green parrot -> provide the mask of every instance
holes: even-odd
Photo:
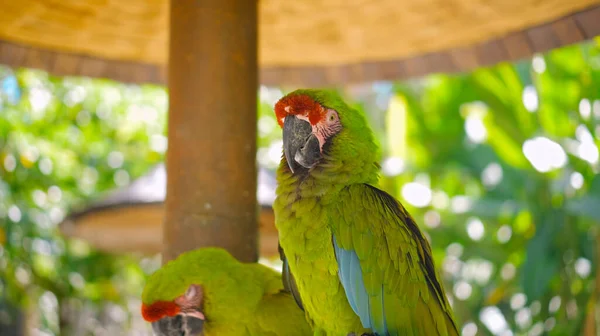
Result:
[[[284,291],[281,274],[263,265],[256,263],[241,263],[222,248],[208,247],[183,253],[176,259],[169,262],[149,277],[142,293],[141,314],[146,321],[151,322],[154,332],[159,336],[191,335],[246,336],[300,336],[313,335],[303,312],[298,306],[289,292]]]
[[[283,130],[283,155],[277,173],[277,196],[273,206],[283,256],[287,259],[288,287],[297,291],[294,295],[301,303],[314,330],[314,335],[427,335],[459,335],[458,329],[441,281],[436,271],[430,246],[412,217],[396,198],[373,186],[377,183],[380,168],[378,164],[379,150],[364,115],[348,106],[335,92],[319,90],[297,90],[280,99],[275,106],[276,119]]]

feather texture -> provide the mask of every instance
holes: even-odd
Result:
[[[374,187],[364,184],[357,184],[344,189],[338,196],[338,201],[332,209],[332,217],[341,219],[330,221],[333,234],[333,242],[340,280],[352,309],[359,317],[363,326],[371,329],[379,335],[459,335],[453,318],[451,309],[433,265],[430,247],[412,218],[401,205],[390,195]],[[359,209],[354,204],[363,205]],[[341,230],[346,233],[338,234]]]
[[[280,256],[280,260],[282,261],[282,278],[283,282],[284,290],[292,295],[296,303],[301,310],[304,310],[299,291],[298,290],[295,279],[289,267],[289,263],[286,258],[285,253],[280,244],[278,244],[278,248]]]

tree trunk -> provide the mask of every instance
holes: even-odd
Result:
[[[257,241],[256,160],[257,58],[257,1],[239,0],[173,0],[170,4],[169,93],[169,112],[167,166],[167,188],[163,262],[174,258],[182,252],[200,247],[211,246],[224,247],[241,261],[252,262],[258,259]]]

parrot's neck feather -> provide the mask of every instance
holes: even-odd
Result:
[[[287,193],[293,193],[296,198],[308,198],[315,197],[319,199],[321,203],[326,203],[335,200],[340,191],[349,186],[356,184],[376,184],[379,178],[379,167],[376,162],[368,163],[359,161],[350,163],[338,162],[332,158],[325,155],[322,162],[310,170],[301,174],[293,174],[288,167],[287,161],[283,158],[278,170],[278,194]]]

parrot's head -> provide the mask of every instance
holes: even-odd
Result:
[[[336,167],[344,170],[358,179],[372,176],[377,174],[378,148],[374,141],[373,134],[363,114],[347,105],[338,94],[332,91],[302,89],[289,93],[278,101],[275,105],[275,112],[277,120],[283,131],[283,145],[284,157],[292,174],[306,174],[317,167]]]
[[[219,248],[208,247],[183,253],[176,259],[169,262],[149,277],[143,290],[141,310],[142,317],[148,322],[152,323],[153,330],[158,336],[187,335],[197,335],[201,334],[207,323],[219,321],[229,318],[234,318],[239,311],[232,310],[232,306],[243,309],[246,300],[239,300],[240,296],[252,300],[244,284],[245,278],[249,278],[241,267],[241,263],[223,249]]]

